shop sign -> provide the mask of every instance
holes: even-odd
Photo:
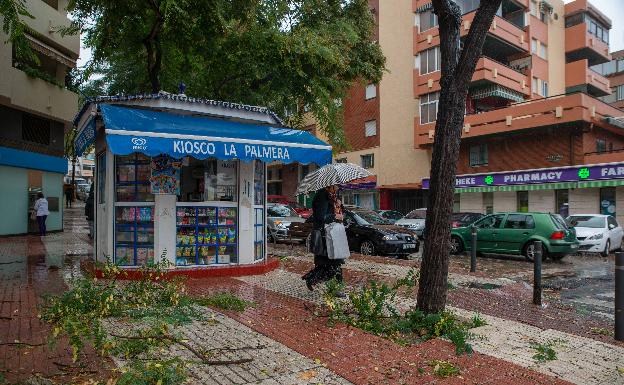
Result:
[[[616,164],[592,165],[561,168],[540,169],[498,173],[466,175],[457,176],[455,186],[457,188],[462,188],[492,186],[518,185],[566,182],[573,182],[599,180],[624,179],[624,163],[618,163]],[[423,188],[429,189],[429,179],[423,179]]]

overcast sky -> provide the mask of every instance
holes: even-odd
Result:
[[[590,2],[605,14],[612,19],[612,28],[610,32],[610,47],[611,51],[616,51],[624,49],[624,8],[624,1],[620,0],[590,0]],[[80,57],[77,64],[82,67],[91,58],[91,54],[90,50],[84,49],[81,44]],[[574,0],[564,0],[565,4]]]

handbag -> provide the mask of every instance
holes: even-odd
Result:
[[[321,230],[316,230],[316,229],[311,232],[309,247],[309,251],[315,255],[326,256],[327,254],[325,243],[322,232]]]
[[[36,212],[37,211],[31,211],[30,214],[30,220],[34,220],[33,221],[37,219]]]
[[[325,225],[326,240],[327,248],[327,255],[329,259],[336,260],[345,259],[350,256],[350,252],[345,228],[342,223],[335,222]]]

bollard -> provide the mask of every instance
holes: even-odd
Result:
[[[615,331],[614,335],[616,340],[620,341],[624,341],[624,252],[616,252],[615,255],[615,305]]]
[[[472,226],[471,229],[471,257],[470,272],[476,272],[477,260],[476,258],[477,254],[477,230],[476,226]]]
[[[542,247],[542,241],[535,241],[534,244],[535,251],[534,254],[534,271],[533,294],[533,304],[541,306],[542,304],[542,285],[541,280],[542,260],[542,256],[543,252]]]

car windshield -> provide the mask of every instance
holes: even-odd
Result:
[[[403,216],[400,212],[394,211],[386,211],[382,214],[385,218],[397,220],[402,218]]]
[[[606,221],[605,217],[591,216],[570,216],[567,220],[567,225],[574,227],[597,228],[604,228]]]
[[[284,205],[273,205],[267,207],[267,215],[270,217],[287,217],[298,216],[297,213],[288,206]]]
[[[424,209],[417,209],[419,210],[414,210],[409,213],[404,217],[407,219],[425,219],[426,217],[426,210]]]
[[[382,217],[377,213],[373,211],[361,210],[351,211],[357,222],[362,225],[383,225],[391,223]]]

